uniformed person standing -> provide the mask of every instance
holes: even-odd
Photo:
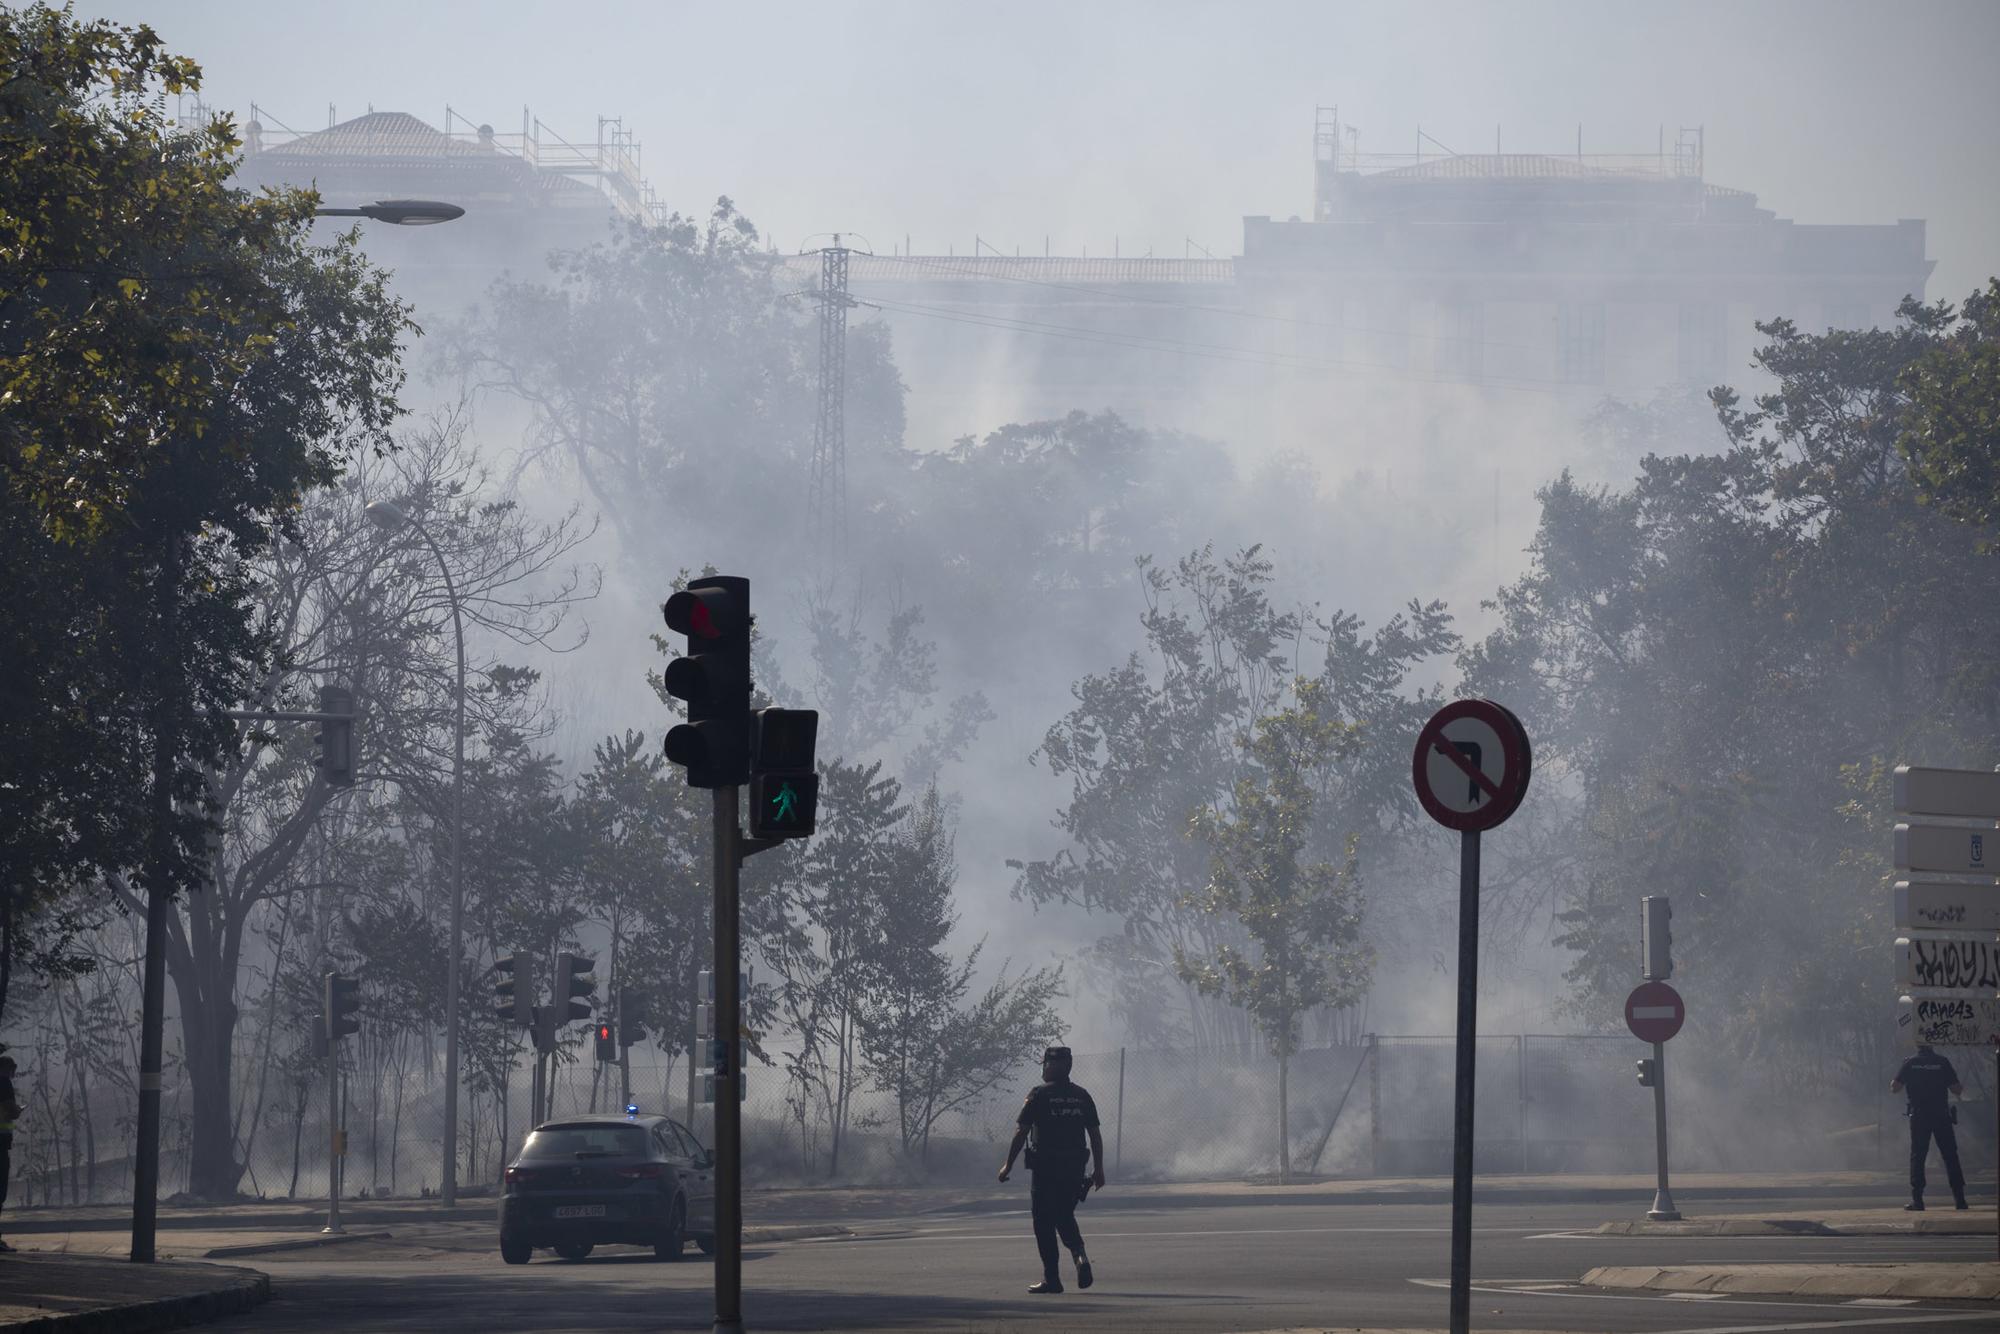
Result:
[[[1072,1252],[1079,1288],[1090,1288],[1095,1278],[1074,1216],[1087,1180],[1090,1186],[1101,1190],[1105,1183],[1103,1143],[1095,1104],[1087,1091],[1069,1080],[1073,1057],[1067,1047],[1050,1047],[1043,1054],[1042,1083],[1027,1095],[998,1180],[1008,1182],[1015,1159],[1028,1143],[1027,1164],[1032,1172],[1031,1207],[1034,1233],[1043,1267],[1043,1281],[1028,1288],[1031,1293],[1061,1293],[1058,1240]]]
[[[1911,1141],[1910,1158],[1911,1203],[1903,1207],[1911,1212],[1924,1210],[1925,1168],[1930,1142],[1935,1139],[1959,1211],[1967,1209],[1965,1183],[1956,1145],[1953,1114],[1948,1095],[1962,1095],[1963,1088],[1951,1063],[1928,1045],[1919,1045],[1917,1053],[1904,1061],[1890,1085],[1890,1092],[1906,1092]]]

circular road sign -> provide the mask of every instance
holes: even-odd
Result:
[[[1645,1042],[1662,1043],[1671,1039],[1680,1031],[1685,1019],[1685,1006],[1678,992],[1665,982],[1643,982],[1630,993],[1625,1008],[1626,1023],[1634,1036]]]
[[[1531,767],[1531,748],[1524,728],[1512,712],[1488,699],[1464,699],[1447,704],[1431,717],[1420,732],[1413,755],[1413,781],[1418,799],[1427,813],[1440,824],[1463,833],[1495,828],[1516,812],[1527,789]]]

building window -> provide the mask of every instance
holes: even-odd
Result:
[[[1875,322],[1870,316],[1868,306],[1857,303],[1830,304],[1826,309],[1829,327],[1834,330],[1866,330],[1874,327]]]
[[[1483,306],[1469,302],[1446,302],[1438,307],[1435,368],[1439,376],[1476,381],[1482,375],[1484,335]]]
[[[1679,312],[1678,355],[1679,376],[1684,381],[1712,385],[1723,379],[1726,356],[1726,321],[1724,309],[1719,303],[1681,304]]]
[[[1559,309],[1559,374],[1564,381],[1575,383],[1600,383],[1604,380],[1605,360],[1605,306],[1602,302],[1563,303]]]

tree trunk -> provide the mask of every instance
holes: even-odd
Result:
[[[1278,1113],[1280,1180],[1281,1184],[1290,1184],[1291,1172],[1289,1146],[1288,1088],[1289,1043],[1280,1047],[1279,1058]]]

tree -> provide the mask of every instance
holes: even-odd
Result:
[[[941,1118],[977,1102],[1038,1050],[1059,1038],[1064,1028],[1053,1002],[1063,993],[1060,968],[1038,968],[1010,979],[1005,969],[971,1005],[965,1005],[985,942],[975,943],[962,960],[954,960],[947,943],[960,918],[953,904],[958,869],[944,803],[933,784],[885,850],[893,865],[881,884],[888,897],[880,906],[884,920],[893,924],[861,964],[867,982],[859,1009],[862,1064],[875,1087],[894,1096],[901,1150],[928,1165],[931,1133]]]
[[[1747,409],[1732,389],[1713,393],[1721,431],[1680,454],[1648,456],[1630,489],[1590,488],[1564,475],[1545,488],[1530,572],[1499,595],[1500,628],[1463,654],[1467,689],[1507,699],[1530,727],[1548,792],[1574,792],[1563,817],[1573,854],[1558,866],[1574,1007],[1588,1022],[1610,1028],[1631,978],[1631,907],[1642,894],[1674,894],[1677,965],[1713,999],[1700,1013],[1730,1016],[1708,1036],[1722,1050],[1800,1088],[1840,1091],[1878,1064],[1892,1033],[1869,977],[1890,931],[1886,882],[1889,772],[1897,762],[1992,765],[2000,726],[2000,629],[1965,610],[1996,587],[1992,562],[1978,553],[1984,531],[1925,505],[1901,447],[1916,413],[1911,368],[1948,354],[1940,310],[1907,304],[1898,328],[1805,335],[1786,320],[1759,325],[1767,341],[1756,358],[1774,384]]]
[[[1221,995],[1251,1016],[1279,1064],[1278,1137],[1281,1182],[1290,1180],[1288,1076],[1302,1015],[1318,1008],[1345,1008],[1366,992],[1372,953],[1361,940],[1361,904],[1355,834],[1347,837],[1344,864],[1304,860],[1312,831],[1317,780],[1347,751],[1359,748],[1356,729],[1327,713],[1325,689],[1308,679],[1299,683],[1294,704],[1259,720],[1247,752],[1253,772],[1236,781],[1229,810],[1200,812],[1195,825],[1213,856],[1209,883],[1190,899],[1197,912],[1231,921],[1247,938],[1247,947],[1224,942],[1206,957],[1175,947],[1176,972],[1206,995]]]
[[[1984,291],[1969,294],[1956,316],[1945,303],[1927,307],[1908,301],[1901,314],[1932,337],[1931,344],[1905,369],[1899,385],[1910,401],[1900,445],[1911,464],[1922,501],[1938,504],[1961,521],[1990,526],[2000,522],[2000,278],[1993,278]]]
[[[252,611],[254,562],[310,489],[327,482],[357,449],[386,445],[401,378],[397,347],[408,321],[348,237],[322,249],[307,243],[314,196],[302,191],[250,197],[227,187],[236,141],[226,120],[179,130],[166,121],[152,94],[198,87],[198,69],[164,52],[151,29],[76,22],[63,10],[0,11],[0,190],[17,236],[0,258],[0,420],[0,547],[28,591],[0,616],[8,695],[0,740],[7,916],[17,932],[36,904],[102,872],[146,866],[149,891],[166,896],[197,882],[210,822],[201,772],[234,748],[234,729],[222,711],[242,697],[273,651]]]

